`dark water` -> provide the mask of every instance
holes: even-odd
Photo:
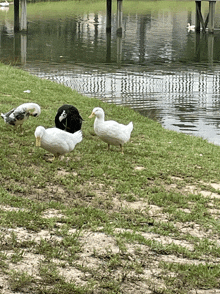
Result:
[[[95,97],[104,101],[129,106],[138,111],[143,115],[157,120],[166,128],[203,137],[220,146],[220,115],[219,111],[220,97],[220,16],[216,10],[215,27],[215,34],[189,32],[186,28],[188,22],[194,22],[194,13],[187,11],[175,12],[167,10],[165,11],[153,12],[146,15],[134,14],[123,14],[123,27],[121,36],[116,35],[116,13],[112,17],[112,34],[106,34],[106,19],[105,12],[83,14],[75,16],[69,16],[56,19],[41,17],[39,12],[39,17],[29,21],[27,35],[13,33],[13,22],[7,19],[7,11],[0,11],[0,58],[2,62],[14,64],[38,76],[62,83],[88,96]]]

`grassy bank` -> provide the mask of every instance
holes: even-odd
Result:
[[[30,118],[24,125],[23,133],[16,131],[1,120],[0,125],[1,140],[0,145],[0,219],[1,231],[0,254],[0,287],[7,293],[25,292],[30,293],[191,293],[209,293],[208,289],[220,289],[220,249],[219,245],[220,185],[220,147],[209,143],[202,139],[163,129],[160,124],[141,116],[131,109],[103,103],[98,100],[85,97],[68,88],[46,80],[42,80],[18,69],[0,65],[0,100],[1,112],[5,112],[22,103],[31,101],[39,104],[43,111],[38,118]],[[76,105],[84,119],[83,128],[83,141],[77,145],[74,151],[60,160],[51,161],[52,155],[35,146],[34,130],[39,125],[53,127],[57,108],[65,103]],[[88,119],[94,106],[100,106],[106,111],[106,119],[113,119],[123,123],[133,121],[134,127],[130,142],[126,144],[123,156],[115,146],[107,153],[106,145],[95,136],[93,129],[93,119]],[[24,93],[28,89],[32,92]]]
[[[27,8],[27,16],[29,22],[34,22],[38,20],[57,19],[58,21],[63,18],[69,17],[73,17],[73,15],[82,15],[88,13],[106,14],[106,0],[99,0],[95,1],[91,0],[84,0],[78,1],[79,0],[69,1],[57,1],[53,2],[49,1],[29,2]],[[123,14],[128,15],[133,15],[138,14],[147,15],[149,14],[153,16],[159,13],[164,12],[180,13],[186,11],[190,12],[195,13],[196,6],[194,1],[149,1],[141,0],[143,1],[138,1],[125,0],[123,3]],[[7,20],[13,21],[14,14],[13,13],[13,9],[10,9],[7,14]],[[115,0],[112,3],[112,13],[117,13],[117,1]],[[208,3],[204,2],[202,6],[202,11],[203,13],[208,11]],[[216,14],[218,14],[220,9],[219,5],[216,5]]]

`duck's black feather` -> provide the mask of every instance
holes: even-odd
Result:
[[[29,115],[29,112],[22,111],[18,113],[15,113],[14,116],[17,121],[18,120],[22,120],[26,117],[29,117],[30,113]]]
[[[65,104],[59,108],[55,117],[55,126],[60,129],[71,133],[75,133],[77,131],[81,129],[83,119],[82,118],[79,113],[78,109],[75,106],[71,105]]]

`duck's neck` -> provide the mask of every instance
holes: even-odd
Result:
[[[95,122],[96,124],[103,123],[105,119],[104,115],[100,115],[100,116],[95,118]]]

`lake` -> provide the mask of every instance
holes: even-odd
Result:
[[[220,3],[216,2],[215,23],[215,30],[213,34],[206,32],[197,33],[187,30],[187,23],[195,24],[195,1],[128,1],[124,0],[123,5],[122,34],[117,34],[117,14],[116,1],[113,1],[112,20],[112,33],[106,33],[106,14],[105,1],[82,1],[48,2],[28,4],[28,34],[14,33],[13,28],[13,5],[10,5],[8,10],[0,10],[0,60],[5,63],[14,65],[22,68],[37,76],[61,83],[89,97],[95,97],[104,101],[130,107],[144,115],[160,122],[164,128],[202,137],[215,144],[220,145],[220,115],[219,111],[220,103]],[[204,18],[208,12],[208,3],[202,2]]]

